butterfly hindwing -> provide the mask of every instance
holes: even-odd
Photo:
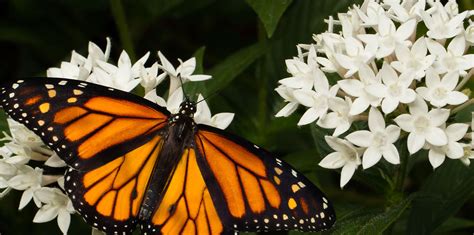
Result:
[[[74,170],[70,167],[65,176],[65,189],[68,195],[71,199],[75,208],[84,218],[91,225],[98,228],[103,231],[112,234],[127,234],[133,231],[138,221],[141,206],[146,195],[146,190],[150,182],[154,167],[157,160],[163,144],[162,137],[158,135],[141,146],[97,168],[87,171]]]
[[[229,134],[219,129],[199,124],[199,130],[196,136],[196,141],[199,162],[201,171],[208,186],[210,193],[223,224],[227,227],[240,231],[259,231],[296,229],[302,231],[319,231],[331,227],[335,220],[335,214],[333,208],[324,195],[316,186],[286,163],[274,157],[270,153],[243,139]]]
[[[89,83],[73,80],[53,78],[30,78],[3,85],[0,91],[0,99],[4,110],[16,120],[24,124],[41,137],[43,141],[59,154],[67,163],[77,169],[85,167],[92,168],[108,162],[150,140],[157,131],[164,127],[169,113],[163,108],[142,98],[129,93]]]
[[[208,182],[205,181],[198,165],[199,157],[193,147],[187,147],[183,153],[181,159],[171,177],[160,204],[155,210],[150,220],[145,222],[142,226],[142,232],[149,234],[162,234],[166,235],[181,234],[193,235],[194,234],[204,235],[211,234],[222,234],[230,231],[224,229],[216,207],[211,197],[208,187]]]

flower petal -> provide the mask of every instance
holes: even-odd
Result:
[[[448,140],[445,132],[440,128],[436,127],[432,127],[427,130],[425,134],[426,140],[428,142],[433,145],[438,146],[442,146],[447,144],[448,142]]]
[[[451,112],[447,109],[432,109],[428,114],[428,116],[433,126],[437,127],[443,125],[448,120],[450,113]]]
[[[318,166],[320,166],[324,168],[331,169],[337,169],[343,167],[345,163],[345,159],[342,157],[341,153],[337,152],[334,152],[329,154],[323,159],[322,159]]]
[[[383,150],[382,154],[385,160],[386,160],[390,163],[396,165],[396,164],[400,164],[400,160],[398,151],[396,147],[392,144]]]
[[[320,112],[314,108],[309,108],[303,115],[300,119],[297,125],[306,125],[315,121],[320,117]]]
[[[275,113],[275,117],[287,117],[293,113],[298,108],[299,104],[295,102],[290,102],[284,106],[276,115]]]
[[[342,169],[341,171],[340,186],[342,188],[347,184],[352,177],[357,167],[357,165],[355,164],[346,164]]]
[[[371,167],[374,165],[381,159],[382,155],[382,154],[377,148],[373,147],[370,147],[366,149],[363,156],[362,163],[363,169],[366,169]]]
[[[369,112],[368,123],[369,129],[372,133],[373,132],[385,129],[385,121],[380,111],[376,108],[371,107]]]
[[[431,148],[428,154],[429,160],[434,169],[440,166],[444,161],[445,160],[445,156],[443,152],[442,152],[437,148]]]
[[[422,148],[425,143],[425,137],[421,135],[412,132],[408,135],[407,144],[407,145],[409,152],[411,155],[417,152]]]
[[[370,131],[364,130],[358,130],[360,131],[353,132],[346,136],[346,139],[352,143],[359,146],[364,147],[369,147],[372,143],[372,134]]]
[[[71,219],[71,217],[69,213],[64,209],[63,209],[59,211],[57,219],[57,222],[60,229],[63,234],[67,234]]]
[[[463,138],[466,134],[469,127],[469,125],[468,124],[460,123],[456,123],[449,125],[446,129],[446,133],[450,141],[457,141]]]
[[[414,131],[413,116],[409,114],[402,114],[400,115],[393,120],[397,123],[397,125],[400,127],[405,131],[407,132],[411,132]]]

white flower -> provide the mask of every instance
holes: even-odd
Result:
[[[455,123],[448,126],[445,130],[447,136],[448,142],[445,146],[430,146],[428,155],[431,165],[435,168],[439,167],[444,161],[446,156],[452,159],[459,159],[463,157],[464,153],[462,144],[457,142],[462,139],[467,132],[469,126],[467,124],[459,123]]]
[[[361,65],[366,64],[374,58],[377,47],[377,43],[369,43],[364,47],[362,43],[358,40],[352,37],[344,38],[345,53],[336,53],[335,58],[339,65],[348,70],[344,75],[345,78],[347,78],[358,72]]]
[[[463,155],[459,160],[464,164],[469,167],[471,159],[474,160],[474,151],[471,144],[462,144],[463,148]]]
[[[207,80],[212,78],[208,75],[193,75],[194,71],[196,67],[196,60],[194,57],[187,60],[183,62],[179,59],[180,65],[175,69],[174,67],[160,51],[158,51],[158,55],[160,59],[161,63],[159,66],[162,69],[170,76],[170,85],[169,94],[173,93],[180,86],[188,81],[202,81]],[[181,82],[180,79],[178,79],[181,78]]]
[[[110,40],[111,39],[107,38],[107,45],[104,53],[97,45],[92,42],[89,42],[88,53],[89,53],[87,59],[73,50],[72,53],[70,62],[62,62],[59,68],[52,67],[47,70],[47,77],[53,77],[66,78],[80,80],[86,80],[89,76],[93,69],[97,64],[98,61],[107,62],[110,54],[111,44]]]
[[[390,125],[386,127],[384,119],[382,115],[378,109],[372,107],[369,112],[369,119],[368,123],[370,131],[362,130],[354,132],[346,136],[346,139],[352,143],[366,149],[363,155],[362,164],[363,168],[366,169],[376,164],[382,157],[392,164],[400,164],[399,154],[394,144],[393,143],[399,138],[400,132],[400,128],[395,125]]]
[[[406,45],[398,45],[395,50],[395,54],[398,60],[391,63],[394,68],[401,73],[408,74],[414,74],[416,79],[419,80],[425,76],[425,72],[433,63],[436,57],[435,55],[427,55],[427,48],[426,43],[424,37],[420,37],[413,45],[410,50]]]
[[[464,93],[454,90],[458,82],[459,76],[458,72],[452,72],[445,74],[441,80],[438,74],[431,70],[428,69],[426,79],[426,87],[419,87],[416,89],[417,93],[421,95],[425,100],[429,102],[434,106],[439,108],[444,106],[448,104],[453,105],[458,105],[463,103],[469,99]]]
[[[384,3],[389,5],[391,9],[387,12],[390,16],[390,17],[399,22],[405,22],[409,20],[414,18],[418,20],[421,16],[421,12],[425,10],[426,4],[426,0],[410,1],[404,1],[400,5],[400,1],[394,0],[396,1],[384,1]]]
[[[432,54],[436,55],[436,59],[433,66],[438,74],[444,74],[444,73],[457,71],[461,76],[468,74],[464,71],[474,67],[474,55],[472,54],[464,55],[466,47],[466,42],[462,34],[454,38],[448,45],[447,50],[439,43],[431,39],[427,39],[427,45],[429,50]]]
[[[404,73],[399,78],[395,71],[388,63],[384,63],[382,69],[380,70],[378,75],[382,78],[383,84],[377,83],[372,84],[367,87],[367,92],[376,97],[383,98],[381,106],[382,107],[382,111],[386,114],[390,113],[396,109],[400,103],[408,104],[414,101],[416,97],[416,93],[409,87],[413,80],[411,73]]]
[[[342,167],[340,182],[341,189],[345,184],[346,185],[353,175],[355,171],[361,163],[360,158],[360,150],[355,147],[349,142],[345,140],[330,136],[326,136],[325,139],[329,146],[336,151],[327,155],[319,164],[322,167],[330,169],[337,169]]]
[[[166,100],[161,97],[157,95],[157,93],[156,89],[154,89],[145,94],[144,98],[156,103],[161,106],[164,107],[166,107]]]
[[[317,124],[323,128],[334,129],[333,136],[337,136],[345,132],[349,129],[351,125],[354,120],[354,116],[350,115],[349,112],[352,105],[352,101],[349,97],[345,97],[345,100],[339,97],[335,97],[328,100],[329,108],[332,112],[329,113],[318,120]]]
[[[397,45],[401,44],[404,45],[411,45],[411,42],[407,39],[415,32],[417,22],[414,18],[400,25],[398,29],[396,29],[395,24],[387,17],[381,17],[377,29],[377,34],[364,34],[357,37],[367,44],[377,44],[378,48],[376,54],[376,58],[382,58],[392,54],[394,51]]]
[[[280,95],[283,99],[284,97],[285,102],[289,102],[274,116],[279,117],[286,117],[292,114],[297,108],[299,104],[297,100],[293,95],[294,89],[287,87],[283,85],[281,85],[274,90]]]
[[[41,168],[37,168],[33,169],[33,168],[27,165],[22,165],[24,166],[19,167],[17,172],[15,176],[9,179],[7,183],[12,188],[18,190],[24,191],[20,200],[19,209],[24,208],[33,198],[37,205],[39,203],[34,196],[34,192],[40,188],[41,188],[42,178],[42,174],[43,170]]]
[[[409,132],[407,143],[408,149],[410,154],[413,154],[422,148],[426,141],[435,146],[442,146],[447,144],[448,140],[445,132],[440,128],[446,121],[449,117],[450,111],[447,109],[433,109],[428,112],[428,106],[419,96],[415,101],[409,104],[409,108],[410,114],[402,114],[395,118],[395,122],[400,126],[402,130]]]
[[[158,75],[158,67],[159,67],[157,62],[156,62],[149,68],[142,67],[141,71],[140,72],[140,79],[141,79],[140,83],[145,90],[145,94],[149,93],[151,90],[155,89],[155,87],[161,83],[167,75],[168,74],[164,73]]]
[[[470,43],[470,45],[473,45],[474,43],[474,23],[470,23],[470,24],[466,29],[464,35],[466,41]]]
[[[374,1],[364,1],[364,4],[361,9],[356,6],[354,8],[362,21],[364,26],[375,26],[380,22],[382,18],[386,17],[386,13],[385,11],[379,3]]]
[[[195,122],[200,124],[204,124],[216,127],[220,129],[225,129],[229,126],[232,121],[234,117],[234,113],[230,113],[226,112],[215,114],[213,117],[209,108],[209,107],[201,94],[198,95],[198,100],[196,110],[194,117]]]
[[[309,50],[306,64],[303,59],[297,57],[290,59],[285,60],[287,72],[291,74],[291,77],[279,80],[279,83],[288,87],[296,89],[300,89],[298,88],[309,90],[316,86],[316,82],[320,79],[326,78],[324,74],[320,69],[316,59],[317,57],[315,49],[312,45]]]
[[[98,67],[96,67],[91,75],[88,79],[89,82],[95,83],[129,92],[135,88],[140,82],[138,78],[143,67],[149,56],[149,53],[146,54],[141,58],[132,66],[130,59],[127,53],[123,51],[120,56],[118,61],[117,66],[101,61],[97,61]]]
[[[320,78],[315,81],[315,90],[298,89],[293,92],[295,97],[297,101],[308,108],[299,121],[297,125],[305,125],[311,123],[315,121],[319,118],[325,116],[329,108],[328,101],[331,97],[335,97],[339,88],[340,87],[336,85],[331,88],[325,76]]]
[[[463,28],[463,22],[466,16],[467,11],[457,15],[452,18],[450,18],[442,5],[438,2],[439,3],[434,6],[436,10],[430,15],[427,11],[421,12],[423,21],[428,29],[427,35],[431,38],[438,40],[451,38],[457,35],[462,32]]]
[[[358,73],[360,80],[354,79],[346,79],[338,81],[338,83],[342,90],[355,98],[351,107],[349,114],[354,116],[363,112],[370,106],[376,107],[380,105],[381,98],[379,98],[368,93],[366,88],[370,85],[380,83],[380,77],[378,76],[376,77],[372,69],[368,65],[364,64],[360,69]]]
[[[56,188],[41,188],[35,192],[35,195],[41,203],[41,205],[32,222],[38,223],[42,223],[50,221],[57,217],[57,222],[60,229],[63,234],[67,234],[68,229],[70,224],[70,214],[74,213],[74,209],[72,203],[68,197],[60,190]]]

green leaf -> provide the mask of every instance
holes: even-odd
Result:
[[[203,59],[206,47],[204,46],[200,47],[193,55],[196,59],[196,67],[194,73],[195,74],[202,74],[204,73],[203,62],[204,59]]]
[[[267,33],[268,39],[272,36],[276,28],[281,17],[290,4],[291,4],[292,0],[245,0],[252,8],[257,14],[264,26]]]
[[[432,174],[425,182],[417,197],[413,202],[413,206],[408,221],[408,226],[407,230],[409,234],[430,234],[439,226],[458,211],[462,206],[471,196],[474,192],[474,165],[467,167],[463,165],[460,161],[448,161],[437,169]]]
[[[444,234],[452,232],[456,230],[474,228],[474,221],[460,218],[450,218],[434,231],[435,234]]]
[[[397,204],[389,208],[384,212],[377,215],[368,220],[367,223],[360,225],[360,229],[357,234],[381,234],[392,224],[396,221],[407,208],[410,204],[414,196],[412,195],[401,201]]]
[[[207,97],[207,95],[213,94],[227,86],[229,83],[239,75],[259,58],[264,54],[267,48],[265,44],[257,43],[242,49],[236,52],[229,56],[210,70],[209,73],[213,78],[209,80],[196,84],[196,89],[202,93],[205,93]]]
[[[333,235],[349,235],[356,234],[360,229],[361,225],[366,223],[372,218],[379,214],[381,210],[375,209],[364,208],[362,209],[357,209],[348,213],[341,217],[336,219],[336,223],[334,227],[329,230]]]
[[[394,223],[407,208],[412,200],[414,196],[410,196],[383,211],[376,209],[357,209],[349,213],[345,213],[338,221],[333,229],[331,229],[332,234],[382,234],[390,225]]]

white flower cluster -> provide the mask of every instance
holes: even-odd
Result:
[[[1,140],[6,141],[0,149],[0,198],[5,196],[11,189],[23,191],[20,202],[19,209],[23,208],[32,200],[39,209],[32,222],[39,223],[47,222],[57,218],[58,225],[62,233],[66,234],[70,224],[70,214],[75,213],[71,202],[64,192],[64,180],[63,175],[49,175],[45,168],[62,168],[67,167],[66,163],[60,159],[58,155],[44,144],[39,137],[22,125],[12,119],[8,118],[8,122],[11,135],[4,133],[5,137]],[[132,65],[128,54],[123,50],[116,65],[108,63],[111,45],[108,38],[105,53],[95,44],[90,41],[88,50],[89,54],[85,57],[73,51],[70,62],[62,62],[59,68],[51,68],[47,70],[47,77],[67,78],[91,82],[129,92],[141,84],[145,91],[144,97],[165,107],[172,113],[177,113],[180,104],[184,99],[182,84],[191,81],[200,81],[210,79],[210,75],[193,75],[196,65],[195,57],[185,61],[179,60],[180,64],[176,69],[162,53],[158,52],[159,62],[155,62],[149,67],[144,66],[149,57],[148,53]],[[233,121],[234,113],[220,113],[212,116],[209,108],[202,95],[199,94],[197,108],[194,118],[196,122],[213,126],[224,130]],[[169,95],[166,100],[158,95],[155,88],[166,78],[170,79]],[[45,166],[34,168],[30,165]]]
[[[314,123],[320,127],[334,130],[333,135],[325,138],[328,145],[336,151],[325,157],[319,165],[325,168],[335,169],[342,168],[340,183],[341,188],[348,182],[359,165],[366,169],[375,165],[382,157],[391,164],[400,164],[400,142],[405,141],[410,155],[426,148],[432,166],[437,169],[447,158],[460,160],[467,165],[474,158],[470,132],[474,131],[474,126],[463,123],[455,123],[451,117],[460,110],[474,103],[467,95],[471,92],[462,90],[474,73],[474,54],[467,53],[474,46],[474,22],[468,19],[474,15],[474,11],[459,12],[456,1],[450,0],[444,6],[439,0],[387,0],[381,1],[367,0],[360,6],[353,6],[345,13],[338,14],[338,19],[328,18],[328,31],[313,36],[315,43],[298,45],[298,56],[285,61],[290,76],[279,81],[280,85],[276,90],[287,103],[275,116],[286,116],[291,114],[301,105],[307,109],[299,121],[298,126]],[[367,122],[368,130],[353,128],[355,123]]]

